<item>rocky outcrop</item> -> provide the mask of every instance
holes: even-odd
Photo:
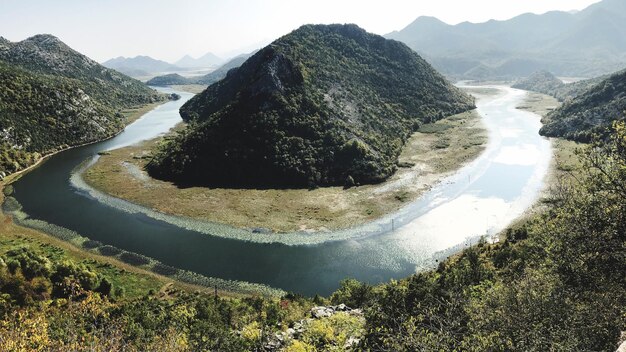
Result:
[[[284,331],[275,333],[269,337],[263,346],[264,351],[278,351],[287,346],[290,341],[299,338],[307,329],[311,323],[315,320],[325,319],[331,317],[335,314],[341,312],[358,317],[363,317],[363,313],[361,309],[352,309],[344,304],[340,304],[335,306],[316,306],[310,309],[310,315],[312,317],[298,321]],[[360,343],[360,338],[353,336],[349,336],[343,348],[345,350],[355,347]]]

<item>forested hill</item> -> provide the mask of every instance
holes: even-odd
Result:
[[[263,48],[238,68],[230,71],[226,77],[192,99],[180,109],[184,120],[192,121],[191,127],[162,149],[148,167],[151,175],[183,183],[246,187],[268,186],[274,187],[332,185],[381,182],[395,172],[397,158],[406,139],[423,123],[474,108],[473,99],[452,85],[406,45],[367,32],[355,25],[306,25]]]
[[[125,126],[121,110],[167,99],[165,95],[158,93],[138,81],[103,66],[70,48],[53,35],[37,35],[15,44],[0,37],[0,159],[0,172],[7,174],[20,170],[36,161],[42,155],[65,147],[100,140],[118,132]]]
[[[594,134],[604,135],[615,120],[624,120],[626,108],[626,71],[622,71],[603,80],[589,89],[585,92],[566,102],[559,108],[548,114],[544,120],[544,125],[540,131],[542,135],[553,137],[562,137],[573,140],[582,141],[589,141]]]
[[[517,82],[511,87],[545,94],[546,94],[554,97],[561,102],[568,101],[588,91],[598,84],[610,77],[612,75],[605,75],[583,80],[572,82],[567,84],[563,82],[551,73],[547,71],[542,70],[532,74],[532,75]]]
[[[524,79],[517,81],[512,87],[514,88],[543,93],[548,94],[562,87],[564,84],[563,82],[551,73],[547,71],[542,70],[534,73],[530,76]]]

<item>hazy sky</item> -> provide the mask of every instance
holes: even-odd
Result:
[[[224,56],[252,50],[306,23],[355,23],[373,33],[382,34],[401,29],[421,15],[434,16],[450,24],[466,21],[483,22],[492,19],[507,19],[526,12],[542,13],[552,10],[579,10],[599,0],[218,0],[0,0],[0,35],[12,41],[18,41],[38,33],[49,33],[55,35],[75,49],[100,62],[117,56],[147,55],[167,61],[175,61],[185,54],[199,56],[209,51]]]

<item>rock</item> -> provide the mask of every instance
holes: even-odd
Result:
[[[345,349],[347,349],[358,346],[359,342],[360,344],[360,339],[356,338],[357,337],[350,336],[346,341],[343,347]]]
[[[626,352],[626,333],[624,330],[621,334],[621,338],[620,341],[621,343],[617,349],[616,352]]]
[[[348,189],[353,187],[355,186],[355,182],[352,176],[348,175],[344,183],[344,189]]]
[[[334,313],[334,309],[331,307],[317,306],[312,308],[311,309],[311,316],[317,319],[328,317],[332,316]]]
[[[339,311],[341,312],[345,311],[349,311],[352,309],[346,306],[346,305],[342,303],[337,306],[333,307],[335,311]]]

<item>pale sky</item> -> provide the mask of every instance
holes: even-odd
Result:
[[[543,13],[553,10],[580,10],[599,0],[228,0],[0,0],[0,35],[12,41],[18,41],[39,33],[53,34],[75,49],[100,62],[113,57],[144,55],[172,62],[187,54],[197,57],[210,51],[224,57],[255,49],[304,24],[313,23],[355,23],[372,33],[383,34],[402,29],[421,15],[434,16],[449,24],[454,24],[465,21],[482,22],[492,19],[504,20],[526,12]]]

